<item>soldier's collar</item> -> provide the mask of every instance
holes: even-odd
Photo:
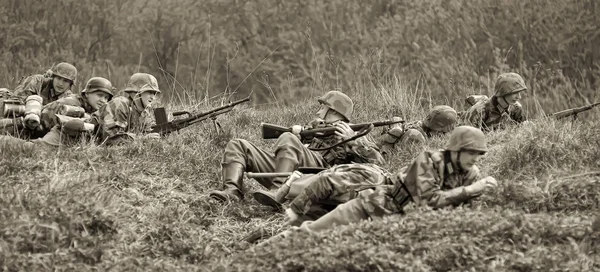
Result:
[[[508,112],[508,105],[507,107],[503,107],[498,101],[498,97],[494,96],[493,98],[492,96],[491,102],[495,109],[496,109],[501,113]]]

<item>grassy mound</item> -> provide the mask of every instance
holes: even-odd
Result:
[[[287,239],[254,247],[242,253],[232,256],[227,269],[241,271],[513,271],[591,271],[600,268],[600,232],[592,233],[586,216],[555,214],[531,214],[506,210],[491,211],[484,210],[456,209],[433,211],[413,211],[404,216],[392,216],[382,220],[351,225],[320,233],[297,232]],[[219,269],[219,265],[212,268]]]

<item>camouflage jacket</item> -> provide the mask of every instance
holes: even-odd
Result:
[[[344,203],[356,197],[359,191],[376,186],[387,184],[391,184],[392,178],[392,174],[376,164],[358,163],[352,164],[343,164],[335,166],[317,174],[309,176],[309,185],[290,203],[290,207],[295,213],[304,215],[308,213],[313,205],[319,205],[326,204],[334,207],[339,204]]]
[[[95,120],[98,139],[101,143],[109,138],[122,135],[141,134],[149,132],[151,128],[155,123],[148,111],[138,109],[131,98],[120,96],[114,98],[104,106],[94,113],[93,119]]]
[[[20,100],[24,103],[27,97],[33,95],[38,95],[42,97],[43,101],[42,105],[45,105],[56,100],[67,97],[73,94],[70,90],[68,90],[61,94],[56,93],[53,87],[52,78],[46,77],[44,75],[38,74],[29,76],[23,79],[14,90],[12,95]]]
[[[61,110],[64,105],[70,106],[79,107],[84,109],[85,113],[90,114],[90,115],[94,113],[94,109],[89,105],[88,101],[84,97],[79,94],[75,94],[68,97],[62,98],[56,101],[50,103],[44,106],[41,113],[41,123],[44,130],[49,130],[60,122],[56,116]]]
[[[460,121],[461,125],[468,125],[488,131],[490,130],[504,127],[508,123],[520,123],[526,120],[521,104],[517,102],[515,105],[511,105],[506,109],[499,105],[496,97],[491,97],[493,98],[481,99],[475,105],[471,106],[468,110],[461,114]]]
[[[371,163],[383,165],[386,162],[380,153],[378,147],[372,139],[367,135],[333,148],[323,151],[318,151],[329,165],[345,164],[350,163]],[[315,137],[308,139],[301,139],[304,144],[308,144],[308,148],[322,148],[332,146],[342,141],[336,134],[328,137]],[[305,126],[305,129],[317,128],[318,127],[323,127],[322,120],[316,119]]]
[[[400,205],[397,200],[398,192],[403,190],[408,193],[409,199],[413,201],[418,205],[427,205],[434,208],[440,208],[452,205],[456,206],[466,202],[476,196],[467,194],[465,187],[473,183],[481,178],[479,170],[476,165],[469,171],[461,170],[450,161],[450,152],[442,151],[424,151],[409,165],[401,169],[393,178],[394,185],[387,185],[378,187],[374,190],[360,194],[359,198],[365,208],[371,217],[376,217],[396,213],[401,213],[404,205]]]

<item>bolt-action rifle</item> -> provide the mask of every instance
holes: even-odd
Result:
[[[553,117],[557,119],[560,119],[572,116],[574,120],[575,119],[576,119],[578,113],[584,112],[593,108],[599,105],[600,105],[600,102],[597,102],[586,106],[578,107],[565,110],[550,114],[550,115],[547,116]]]
[[[263,139],[276,139],[281,135],[286,132],[292,132],[292,128],[285,127],[267,123],[261,123],[262,133]],[[303,139],[315,137],[325,137],[329,136],[334,135],[337,130],[335,126],[329,126],[329,127],[306,129],[302,130],[299,134]],[[349,127],[355,131],[359,131],[371,126],[375,127],[386,126],[398,123],[404,123],[404,120],[399,120],[395,121],[387,120],[388,121],[373,122],[357,124],[351,124]]]
[[[151,132],[158,133],[162,136],[164,136],[189,126],[203,121],[207,119],[211,119],[215,125],[215,128],[218,133],[220,125],[216,121],[217,116],[231,111],[234,106],[251,100],[249,97],[232,102],[228,104],[200,114],[192,114],[186,111],[181,111],[173,112],[174,117],[183,115],[187,115],[187,117],[182,119],[177,119],[169,122],[167,116],[166,111],[164,107],[154,109],[154,116],[156,121],[156,125],[152,126]]]

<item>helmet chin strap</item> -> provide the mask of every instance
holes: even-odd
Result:
[[[456,152],[456,157],[455,161],[452,161],[455,167],[457,167],[457,169],[461,171],[464,170],[461,165],[461,152],[463,151],[453,151]],[[451,160],[453,159],[451,156]]]

